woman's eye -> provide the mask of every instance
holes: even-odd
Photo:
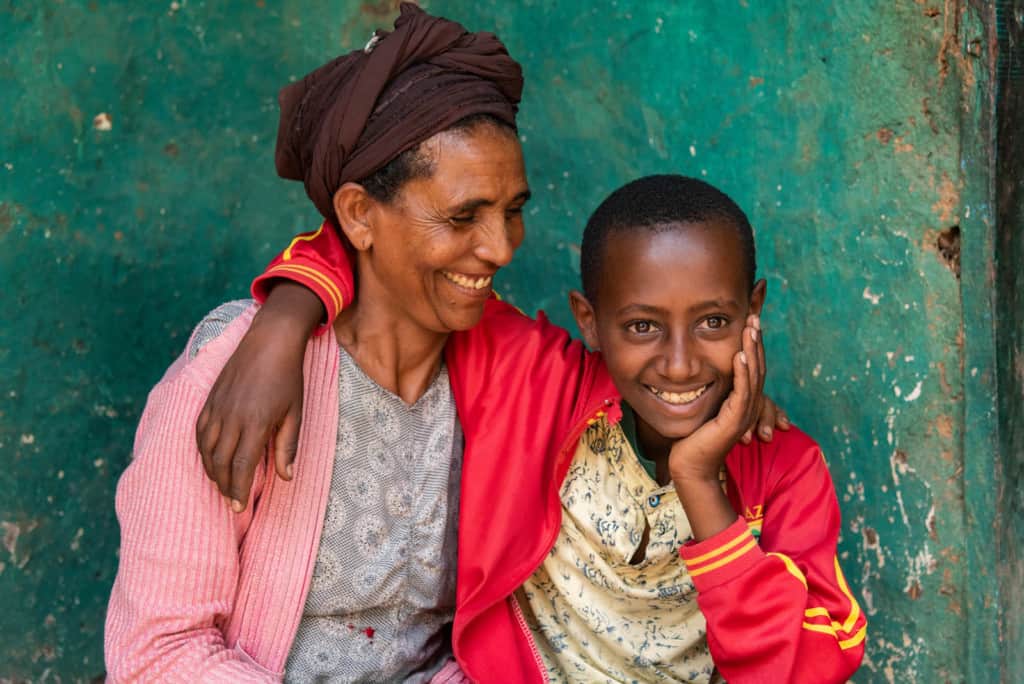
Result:
[[[450,218],[450,222],[458,226],[463,226],[471,224],[474,220],[476,216],[470,215],[462,215],[458,216],[454,216]]]

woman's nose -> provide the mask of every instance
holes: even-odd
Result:
[[[522,227],[520,223],[502,218],[496,218],[486,222],[481,226],[475,252],[479,258],[498,267],[503,267],[509,263],[522,240]]]

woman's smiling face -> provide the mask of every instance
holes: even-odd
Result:
[[[590,325],[579,316],[580,303],[574,302],[578,320],[589,345],[600,349],[618,390],[637,415],[639,429],[650,437],[674,440],[688,436],[716,414],[732,388],[733,357],[741,348],[741,336],[748,314],[760,312],[764,297],[764,280],[757,283],[751,293],[740,240],[732,226],[713,219],[703,223],[611,233],[604,247],[598,288]]]
[[[486,123],[467,130],[442,132],[422,143],[420,149],[432,165],[432,173],[406,182],[391,202],[372,201],[372,246],[365,252],[359,277],[362,284],[372,277],[395,307],[428,331],[444,333],[471,328],[481,318],[484,304],[491,294],[494,274],[509,262],[524,238],[522,211],[529,196],[521,147],[513,131]]]

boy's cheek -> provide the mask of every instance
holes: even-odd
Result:
[[[717,345],[714,351],[713,362],[721,375],[731,379],[733,375],[733,359],[738,352],[742,350],[742,328],[739,333],[730,337],[719,345]]]

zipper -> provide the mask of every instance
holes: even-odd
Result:
[[[528,574],[519,579],[514,583],[512,591],[504,600],[511,600],[518,624],[528,642],[540,675],[542,682],[549,682],[547,671],[531,632],[526,624],[521,608],[515,596],[516,589],[522,585],[543,561],[553,547],[560,529],[560,525],[554,528],[550,537],[542,544],[543,554],[539,557],[538,562]],[[585,413],[583,418],[574,426],[558,452],[560,459],[565,458],[568,452],[576,443],[587,428],[607,413],[606,409],[613,405],[614,399],[606,398]],[[557,498],[560,506],[560,497]]]
[[[513,583],[511,593],[507,594],[504,600],[512,600],[513,608],[518,624],[529,644],[542,682],[550,682],[545,666],[518,603],[514,595],[516,589],[521,586],[543,561],[553,547],[561,525],[554,527],[551,537],[545,540],[542,547],[544,550],[528,573]],[[575,444],[586,429],[597,420],[607,414],[607,410],[614,405],[614,398],[606,398],[587,410],[569,433],[567,438],[558,451],[560,458],[564,458],[568,450]],[[495,602],[489,605],[478,612],[477,616],[499,603]],[[556,494],[556,498],[560,506],[560,499]]]
[[[512,603],[517,622],[529,644],[531,652],[538,669],[542,682],[550,682],[547,671],[532,633],[527,624],[520,605],[514,593],[505,600],[510,600]]]

